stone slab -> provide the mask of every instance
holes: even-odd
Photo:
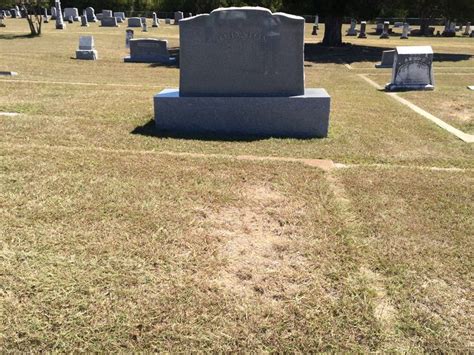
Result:
[[[98,59],[98,55],[96,50],[77,50],[76,53],[76,59],[81,60],[96,60]]]
[[[103,17],[101,20],[101,27],[119,27],[119,25],[117,23],[117,18],[113,17]]]
[[[281,13],[273,13],[267,9],[256,7],[245,7],[241,8],[220,8],[210,13],[180,20],[180,88],[182,96],[291,96],[304,95],[304,18]]]
[[[132,18],[128,18],[128,27],[134,28],[133,27],[141,28],[142,26],[142,19],[138,17],[134,17]]]
[[[388,51],[383,51],[381,63],[374,66],[377,68],[392,68],[393,66],[395,55],[396,50],[386,50]]]
[[[196,134],[212,134],[242,136],[263,136],[301,138],[321,138],[326,137],[328,133],[331,98],[324,89],[306,89],[304,95],[285,97],[185,97],[179,95],[179,89],[166,89],[154,97],[154,107],[156,128],[160,131],[173,133]]]
[[[152,63],[173,64],[176,62],[176,58],[170,57],[168,49],[168,40],[161,40],[153,38],[140,38],[138,39],[130,39],[129,42],[130,52],[130,56],[125,57],[124,60],[126,62],[137,63]]]

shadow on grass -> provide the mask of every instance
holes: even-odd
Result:
[[[143,126],[136,127],[130,134],[159,138],[167,138],[189,140],[209,141],[230,142],[252,142],[270,139],[273,138],[286,138],[284,137],[262,136],[241,135],[231,134],[214,134],[210,133],[206,134],[194,133],[162,131],[157,129],[154,120],[151,120]],[[308,139],[302,138],[301,140],[310,140]]]
[[[381,60],[382,52],[390,49],[386,47],[378,47],[358,45],[348,44],[338,47],[326,47],[319,43],[305,43],[305,60],[309,62],[320,63],[337,63],[341,61],[347,62],[348,64],[359,62],[378,62]],[[466,54],[437,53],[434,56],[434,62],[453,62],[466,61],[474,57],[474,56]]]
[[[36,36],[29,34],[0,34],[0,40],[10,40],[21,39],[25,39],[38,38],[42,36]]]

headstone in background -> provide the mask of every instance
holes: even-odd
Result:
[[[318,27],[315,25],[313,25],[312,35],[315,36],[317,36],[318,32],[317,33]]]
[[[383,51],[382,56],[381,63],[374,66],[377,68],[392,68],[394,63],[395,54],[395,50],[386,50],[388,51]]]
[[[128,27],[133,28],[142,28],[142,19],[138,17],[131,17],[133,18],[128,18]]]
[[[56,10],[56,29],[60,29],[62,30],[66,28],[66,26],[63,20],[63,15],[62,13],[60,0],[55,0]]]
[[[71,17],[70,15],[67,19],[67,20],[69,24],[73,24],[74,22],[72,15]]]
[[[177,25],[180,23],[178,22],[184,18],[184,16],[183,12],[179,11],[174,13],[174,24]]]
[[[168,48],[168,41],[164,40],[149,38],[142,38],[138,39],[129,39],[130,51],[130,56],[124,58],[124,62],[139,63],[160,63],[169,65],[176,62],[176,58],[171,57]]]
[[[165,24],[168,25],[172,24],[171,23],[171,19],[167,18],[165,20]]]
[[[117,22],[117,18],[113,17],[103,17],[101,20],[101,27],[119,27]]]
[[[403,29],[402,34],[400,38],[403,39],[408,39],[409,37],[410,27],[408,23],[404,23],[403,25]]]
[[[89,23],[88,22],[87,17],[88,16],[84,15],[82,16],[81,17],[81,26],[84,27],[89,27]]]
[[[279,13],[273,14],[269,9],[245,7],[241,8],[220,8],[207,15],[202,15],[179,21],[180,33],[180,89],[167,89],[154,97],[156,127],[160,130],[195,134],[200,133],[284,137],[326,137],[328,131],[330,107],[330,97],[324,89],[304,89],[304,43],[305,21],[302,17]]]
[[[97,17],[96,17],[94,8],[90,7],[88,7],[85,9],[88,22],[97,22]]]
[[[50,12],[51,10],[51,20],[56,20],[57,16],[57,12],[56,7],[51,7]]]
[[[77,49],[76,52],[76,59],[85,60],[96,60],[98,59],[98,55],[96,50],[94,46],[94,38],[91,36],[81,36],[80,38],[78,51]]]
[[[114,17],[122,19],[121,20],[121,22],[125,21],[126,20],[126,16],[124,12],[115,12],[114,15]]]
[[[367,33],[366,35],[367,27],[367,23],[366,21],[362,21],[361,23],[360,30],[358,38],[364,39],[367,38]]]
[[[72,17],[73,19],[73,21],[79,21],[79,12],[77,8],[65,8],[64,11],[64,18],[69,19],[69,17]]]
[[[314,26],[316,26],[316,29],[319,30],[319,15],[316,15],[315,18]]]
[[[17,12],[15,11],[17,10],[12,8],[10,11],[11,15],[11,18],[17,18],[18,16]]]
[[[434,90],[433,59],[434,55],[431,46],[406,46],[404,47],[396,47],[395,56],[392,72],[392,82],[386,85],[386,90],[389,91],[412,90]]]
[[[3,14],[1,14],[0,17],[0,27],[6,27],[6,24],[5,23]]]
[[[109,18],[113,17],[113,13],[112,10],[102,10],[102,17],[105,18]]]
[[[395,28],[399,28],[403,26],[403,22],[394,22],[394,26]]]
[[[471,22],[468,22],[466,25],[465,30],[463,34],[463,36],[469,36],[471,31]]]
[[[357,26],[357,22],[354,18],[353,20],[352,18],[351,23],[349,30],[347,32],[347,36],[355,36],[357,35],[356,24]]]
[[[442,36],[445,37],[455,37],[456,35],[456,23],[449,20],[447,20],[445,24],[445,27],[442,33]]]
[[[153,20],[152,27],[159,27],[159,25],[157,16],[156,12],[153,12]]]
[[[148,32],[147,22],[145,20],[142,24],[142,32]]]
[[[130,40],[134,38],[134,31],[130,29],[127,29],[126,32],[126,37],[125,42],[126,48],[130,48],[130,46],[129,44]]]
[[[382,23],[377,23],[376,26],[376,33],[377,35],[381,35],[383,32],[384,24]]]
[[[389,37],[389,28],[390,24],[389,21],[385,21],[383,25],[383,29],[382,33],[380,37],[382,39],[388,39]]]

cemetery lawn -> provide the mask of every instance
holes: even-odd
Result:
[[[463,142],[369,85],[357,74],[363,74],[380,84],[387,82],[390,71],[373,69],[383,49],[399,45],[431,45],[443,60],[435,62],[436,91],[399,94],[464,132],[472,134],[474,92],[465,89],[474,83],[474,39],[419,38],[380,40],[372,35],[365,41],[345,37],[359,47],[323,50],[313,44],[322,38],[307,35],[306,87],[325,87],[333,98],[329,138],[316,140],[154,136],[152,96],[165,88],[179,87],[179,69],[143,64],[124,64],[124,28],[81,27],[76,23],[59,32],[49,23],[42,38],[21,37],[29,31],[25,20],[6,20],[7,27],[0,29],[0,71],[17,71],[18,77],[0,77],[0,112],[18,112],[20,116],[0,116],[0,241],[0,351],[190,351],[390,351],[431,352],[472,351],[473,338],[472,313],[474,159],[472,144]],[[82,33],[93,33],[100,59],[96,62],[71,60]],[[150,27],[147,36],[168,38],[172,47],[178,45],[178,27],[162,25],[158,30]],[[310,166],[314,159],[331,160],[339,165],[329,171]]]

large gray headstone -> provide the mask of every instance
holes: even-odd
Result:
[[[117,18],[113,17],[103,17],[101,20],[101,26],[104,27],[118,27]]]
[[[168,41],[150,38],[141,39],[129,39],[130,53],[130,57],[125,57],[125,62],[152,63],[160,63],[169,64],[175,61],[175,59],[170,57],[168,49]]]
[[[304,94],[304,18],[280,13],[272,14],[269,10],[261,8],[228,8],[214,10],[210,15],[200,15],[180,21],[180,95],[185,96],[295,96]]]
[[[137,27],[142,27],[142,19],[138,17],[134,17],[132,18],[128,18],[128,27],[132,27],[130,28]]]
[[[434,90],[433,59],[434,55],[431,46],[408,46],[406,47],[396,47],[395,58],[392,71],[392,79],[391,83],[387,84],[386,89],[390,91],[403,90]]]
[[[64,11],[64,18],[69,19],[71,16],[73,19],[73,21],[79,21],[79,12],[77,8],[65,8]]]
[[[102,10],[102,14],[103,18],[108,18],[113,17],[113,13],[112,10]]]

